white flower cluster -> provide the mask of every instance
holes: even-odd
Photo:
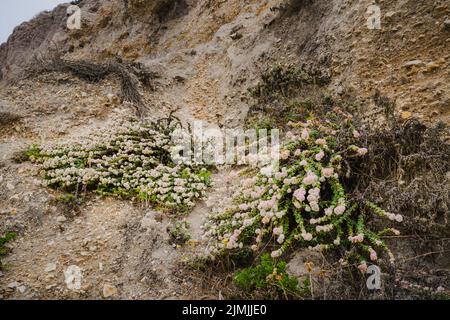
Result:
[[[362,256],[367,255],[374,259],[378,258],[372,247],[378,247],[390,252],[380,239],[380,235],[368,229],[365,225],[361,208],[348,200],[338,174],[341,168],[342,157],[328,146],[333,138],[321,131],[319,124],[310,121],[297,126],[301,130],[296,134],[292,132],[288,135],[289,139],[283,147],[279,172],[274,173],[266,168],[261,169],[260,173],[244,180],[241,188],[234,193],[234,203],[218,212],[211,212],[203,228],[205,230],[204,237],[208,243],[206,254],[212,257],[216,256],[226,250],[237,250],[248,246],[255,251],[270,248],[272,257],[279,257],[294,243],[300,244],[313,250],[326,250],[338,246],[357,247]],[[395,220],[400,222],[400,215],[395,215]],[[383,211],[375,206],[380,216]],[[366,152],[355,152],[362,156]],[[391,218],[389,214],[384,215]]]
[[[205,168],[183,164],[175,165],[170,156],[172,147],[170,133],[171,127],[160,127],[151,122],[123,121],[115,124],[111,129],[100,132],[87,141],[68,146],[47,146],[41,148],[39,157],[35,160],[41,163],[45,174],[45,182],[47,186],[63,188],[70,191],[83,190],[95,190],[101,193],[108,194],[128,195],[152,203],[171,208],[189,208],[194,206],[196,200],[204,197],[206,190],[209,186],[210,174]]]

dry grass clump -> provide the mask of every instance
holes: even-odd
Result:
[[[356,159],[348,159],[347,188],[351,189],[356,198],[369,198],[391,211],[400,212],[407,217],[405,225],[411,232],[446,236],[450,235],[449,220],[450,196],[449,180],[450,164],[450,145],[447,141],[450,133],[448,127],[441,122],[430,128],[416,120],[401,122],[391,110],[385,115],[383,126],[373,126],[369,121],[366,125],[361,137],[368,149],[368,157],[363,162]]]

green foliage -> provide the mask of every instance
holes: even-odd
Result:
[[[276,122],[270,117],[261,117],[260,119],[256,120],[255,119],[254,128],[258,131],[264,129],[270,130],[276,128]]]
[[[16,163],[23,163],[30,160],[34,160],[39,158],[40,156],[40,149],[38,145],[34,144],[27,149],[23,151],[18,152],[14,155],[13,160]]]
[[[198,177],[203,181],[204,181],[209,185],[211,182],[211,177],[212,173],[208,170],[200,170],[197,174]]]
[[[41,151],[39,145],[35,144],[33,144],[30,148],[25,151],[24,154],[27,158],[28,159],[39,158],[41,155]]]
[[[17,234],[14,232],[8,232],[4,237],[0,237],[0,246],[2,246],[7,243],[13,240],[17,237]]]
[[[6,247],[5,248],[5,244],[13,240],[17,237],[17,234],[14,232],[8,232],[7,234],[2,237],[0,237],[0,270],[4,268],[4,267],[1,260],[4,257],[8,254],[10,250]]]
[[[69,204],[76,202],[77,202],[77,199],[75,195],[69,193],[65,193],[65,194],[59,196],[54,199],[56,200],[54,200],[56,203]]]
[[[175,226],[171,227],[169,230],[169,234],[171,238],[171,243],[177,244],[182,245],[180,244],[184,244],[190,240],[191,238],[190,234],[188,232],[190,225],[187,221],[183,220],[184,221],[180,221],[176,222]]]
[[[296,296],[301,296],[309,291],[309,282],[307,279],[300,287],[297,278],[289,276],[286,271],[286,262],[284,261],[276,262],[271,258],[269,254],[263,254],[261,258],[260,264],[255,267],[246,268],[235,273],[234,280],[237,287],[248,293],[252,293],[256,290],[267,290],[274,289],[277,293],[281,294],[285,297]]]

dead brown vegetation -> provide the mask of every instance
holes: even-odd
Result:
[[[102,63],[97,63],[85,60],[72,61],[63,58],[58,54],[54,53],[48,58],[38,58],[27,71],[27,77],[34,76],[44,73],[55,72],[69,73],[78,78],[88,81],[97,82],[109,76],[114,76],[119,78],[121,83],[121,95],[122,100],[131,103],[134,107],[137,115],[140,119],[145,115],[146,107],[142,99],[140,91],[141,87],[145,86],[153,90],[153,86],[151,80],[157,78],[157,74],[147,69],[143,64],[134,62],[124,61],[120,58]]]

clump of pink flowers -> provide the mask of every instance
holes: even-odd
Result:
[[[239,191],[236,191],[236,202],[208,217],[207,230],[209,252],[220,252],[225,249],[237,249],[240,243],[254,251],[270,248],[272,258],[278,258],[295,245],[301,246],[317,251],[331,250],[337,248],[346,248],[349,254],[357,253],[357,257],[363,257],[368,261],[379,261],[380,251],[384,251],[389,255],[389,260],[393,262],[393,256],[380,237],[387,231],[369,230],[365,220],[368,211],[359,204],[349,200],[340,179],[342,157],[340,153],[333,151],[327,143],[333,137],[323,134],[321,125],[312,121],[294,125],[299,131],[290,133],[287,141],[283,148],[279,171],[271,171],[271,175],[266,175],[261,171],[258,175],[246,179],[252,179],[251,183],[244,183]],[[370,201],[365,204],[371,212],[394,222],[402,222],[403,216],[384,211]],[[365,147],[350,146],[351,156],[364,156],[368,151]],[[364,272],[367,268],[367,263],[361,260],[358,268]],[[396,233],[396,229],[389,229],[389,232]],[[233,230],[238,230],[238,239]]]
[[[349,241],[351,241],[353,243],[362,243],[364,240],[364,236],[363,234],[359,234],[355,236],[350,236],[348,237]]]

